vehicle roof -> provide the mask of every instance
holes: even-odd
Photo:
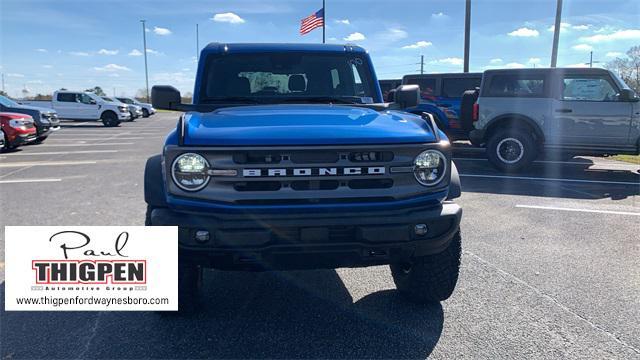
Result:
[[[347,44],[343,45],[333,44],[299,43],[209,43],[202,51],[203,54],[208,53],[241,53],[264,52],[347,52],[366,53],[366,50],[360,46]]]
[[[483,73],[476,72],[472,73],[440,73],[418,74],[408,74],[403,76],[403,78],[425,78],[446,77],[467,78],[471,78],[482,77]]]
[[[32,118],[30,115],[21,113],[9,112],[0,112],[0,116],[5,117],[12,119]]]
[[[486,70],[484,75],[503,74],[535,74],[558,73],[570,73],[589,74],[598,75],[605,74],[609,74],[608,70],[600,68],[525,68],[521,69],[500,69]]]

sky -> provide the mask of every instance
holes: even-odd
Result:
[[[31,97],[37,93],[47,94],[61,87],[77,90],[100,86],[110,95],[133,95],[145,87],[142,26],[140,20],[145,18],[150,86],[157,84],[174,85],[184,93],[192,91],[196,66],[196,23],[199,27],[199,43],[201,48],[210,42],[279,42],[310,43],[322,41],[322,30],[318,29],[305,36],[299,36],[300,20],[321,8],[321,0],[205,0],[111,0],[93,1],[61,0],[0,0],[0,72],[4,74],[5,89],[11,96],[21,98],[26,87]],[[406,74],[420,72],[420,55],[424,55],[424,72],[462,72],[465,0],[423,0],[419,1],[387,0],[326,0],[326,21],[327,43],[357,43],[369,51],[380,79],[400,78]],[[556,4],[556,0],[472,0],[471,71],[482,71],[489,68],[549,66]],[[631,46],[640,45],[640,0],[564,0],[558,66],[587,66],[591,50],[596,67],[623,55]]]

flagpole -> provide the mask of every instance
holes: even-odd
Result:
[[[326,12],[325,0],[323,0],[323,44],[325,44],[325,27],[327,19]]]

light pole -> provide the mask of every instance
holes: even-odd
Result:
[[[143,52],[145,64],[145,68],[146,90],[146,100],[148,104],[150,102],[149,95],[148,73],[147,53],[146,40],[146,20],[140,20],[142,24],[143,42],[143,48],[144,46]]]
[[[561,27],[561,23],[562,5],[563,0],[557,0],[557,5],[555,22],[553,42],[552,49],[552,53],[550,67],[555,68],[557,64],[558,46]]]
[[[470,41],[470,34],[471,12],[471,0],[466,0],[465,15],[465,20],[464,55],[464,67],[463,72],[468,73],[469,71],[469,63]]]

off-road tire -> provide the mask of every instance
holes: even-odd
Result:
[[[148,110],[144,108],[142,109],[143,115],[144,118],[148,118],[150,115]]]
[[[449,298],[452,294],[455,288],[459,274],[461,255],[461,237],[459,231],[454,236],[449,246],[441,253],[413,258],[409,263],[391,264],[390,267],[393,279],[400,294],[409,301],[424,304],[440,302]]]
[[[497,131],[491,134],[487,142],[486,151],[489,162],[498,169],[504,172],[516,172],[527,168],[538,156],[539,151],[534,137],[524,129],[518,128],[510,128]]]
[[[102,114],[101,119],[105,127],[115,127],[119,126],[120,122],[116,114],[111,112],[106,112]]]
[[[178,270],[178,289],[179,311],[181,313],[191,313],[197,310],[199,297],[202,286],[202,279],[203,271],[201,267],[199,266],[187,263],[179,263]]]

